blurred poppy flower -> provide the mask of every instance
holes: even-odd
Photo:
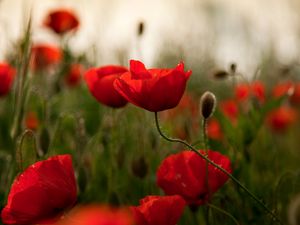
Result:
[[[31,66],[33,70],[41,70],[46,69],[52,66],[56,65],[61,61],[62,57],[62,53],[60,49],[54,46],[46,44],[39,44],[34,46],[33,46],[31,50],[32,51],[31,56]]]
[[[65,77],[65,83],[70,87],[74,87],[78,85],[80,83],[82,74],[84,73],[84,69],[82,65],[80,64],[72,64],[70,67],[69,71]]]
[[[131,214],[129,210],[125,209],[112,208],[108,206],[102,205],[88,205],[86,206],[82,206],[75,209],[70,212],[63,220],[59,221],[57,225],[133,225],[133,219]]]
[[[1,216],[3,224],[16,224],[20,225],[31,224],[39,224],[48,223],[59,218],[65,210],[71,207],[75,204],[77,196],[76,183],[72,163],[71,155],[58,155],[36,163],[30,166],[16,178],[11,188],[8,198],[7,204],[2,211]]]
[[[119,93],[123,96],[130,102],[135,105],[143,108],[150,111],[155,112],[161,111],[173,108],[177,106],[185,90],[187,80],[191,74],[191,71],[184,72],[184,64],[182,63],[178,64],[174,69],[146,69],[143,63],[138,61],[132,60],[130,62],[130,72],[125,73],[119,78],[114,82],[114,86]]]
[[[190,140],[191,136],[191,134],[195,134],[198,132],[199,128],[199,109],[198,104],[195,100],[190,94],[186,93],[182,96],[182,97],[177,107],[173,108],[169,110],[166,110],[161,113],[161,119],[166,121],[167,122],[172,126],[173,134],[181,139]],[[176,126],[174,125],[174,121],[176,121]]]
[[[296,122],[297,116],[297,111],[292,108],[286,106],[282,106],[268,113],[266,120],[267,123],[271,129],[275,132],[283,132],[287,130],[292,124]]]
[[[251,92],[254,98],[255,97],[260,103],[264,103],[265,101],[265,85],[260,81],[254,81],[251,85]]]
[[[222,129],[220,124],[218,120],[214,118],[207,120],[207,128],[206,126],[207,135],[208,137],[214,140],[221,140],[223,137]]]
[[[283,82],[278,84],[273,87],[272,92],[272,96],[276,98],[278,98],[288,94],[288,91],[293,87],[293,83],[290,81],[286,81],[288,82]]]
[[[170,120],[172,121],[178,117],[187,116],[195,118],[198,114],[198,104],[189,93],[184,93],[179,103],[176,108],[175,108],[162,112],[161,117],[163,119]]]
[[[233,100],[226,100],[221,102],[220,103],[220,109],[223,114],[227,117],[234,123],[236,122],[238,117],[239,111],[237,103]]]
[[[206,161],[194,152],[190,151],[183,151],[179,153],[171,155],[164,159],[157,171],[157,183],[160,188],[162,188],[167,195],[172,195],[177,194],[182,196],[189,205],[198,205],[205,204],[218,189],[221,188],[228,179],[228,176],[210,164],[208,164],[208,175],[206,178]],[[230,161],[226,156],[214,151],[208,150],[208,158],[223,168],[231,174],[231,165]],[[204,150],[199,150],[200,154],[205,154]],[[208,186],[206,181],[208,177]]]
[[[244,101],[248,99],[250,93],[250,89],[248,84],[242,83],[241,84],[237,84],[235,88],[235,95],[237,100],[240,101]]]
[[[294,83],[291,81],[288,81],[277,84],[273,89],[272,92],[273,97],[278,98],[289,94],[289,99],[291,103],[296,105],[299,104],[300,104],[300,83]],[[288,92],[291,91],[290,93]]]
[[[0,97],[5,96],[10,90],[13,83],[14,78],[16,73],[15,69],[10,66],[9,64],[5,63],[0,63]]]
[[[49,28],[58,34],[63,34],[67,32],[75,29],[78,28],[79,24],[79,21],[77,17],[73,11],[65,9],[59,9],[49,13],[45,20],[44,24]]]
[[[108,106],[116,108],[122,107],[127,104],[127,100],[121,95],[116,91],[113,85],[114,81],[124,73],[128,71],[126,67],[111,65],[102,67],[96,68],[91,69],[86,72],[84,77],[88,87],[93,96],[101,103]]]
[[[176,225],[182,214],[185,206],[185,202],[183,198],[178,195],[171,196],[148,196],[140,200],[140,206],[134,207],[130,207],[133,214],[135,221],[137,225]]]
[[[36,113],[31,111],[32,112],[28,112],[25,117],[25,127],[28,129],[33,130],[37,130],[37,129],[39,125],[39,121],[37,116]]]
[[[265,88],[264,84],[260,81],[255,81],[250,84],[242,83],[237,85],[235,89],[235,95],[237,100],[242,102],[248,100],[251,96],[256,98],[260,103],[263,103],[265,100]]]

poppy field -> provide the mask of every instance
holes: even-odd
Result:
[[[179,50],[174,53],[161,55],[153,67],[149,67],[143,60],[121,57],[120,63],[103,64],[90,57],[87,52],[73,53],[70,38],[81,28],[80,18],[72,10],[59,8],[50,11],[40,23],[59,40],[59,45],[35,42],[32,38],[31,18],[26,25],[22,36],[0,64],[0,198],[1,224],[31,225],[36,224],[77,225],[189,225],[193,224],[214,225],[286,224],[295,225],[300,224],[300,172],[299,168],[300,108],[300,66],[295,63],[282,68],[271,55],[253,76],[241,73],[237,64],[233,62],[226,68],[219,68],[211,61],[197,64],[188,62]],[[148,25],[138,21],[135,36],[142,37]]]

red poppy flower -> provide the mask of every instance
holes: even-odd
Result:
[[[132,60],[130,62],[130,72],[125,73],[119,78],[115,81],[114,86],[119,93],[127,99],[131,103],[150,111],[155,112],[161,111],[173,108],[177,106],[185,90],[187,80],[191,74],[192,71],[184,72],[184,64],[180,63],[176,68],[172,69],[146,69],[143,63],[138,61]]]
[[[179,103],[176,108],[175,108],[162,112],[161,117],[162,119],[174,121],[173,120],[179,117],[189,116],[196,117],[199,113],[198,106],[198,102],[196,102],[190,94],[186,93],[184,93]]]
[[[254,81],[253,83],[249,84],[242,83],[237,85],[235,89],[235,95],[237,100],[240,101],[244,101],[248,100],[251,96],[256,98],[260,103],[263,103],[265,100],[265,88],[264,84],[260,81]]]
[[[207,130],[207,136],[212,139],[215,140],[221,140],[223,138],[223,134],[221,126],[218,120],[213,118],[211,119],[209,119],[207,123],[206,132]]]
[[[200,117],[199,111],[198,102],[195,101],[192,96],[187,93],[185,93],[182,97],[177,107],[169,110],[163,111],[161,115],[161,119],[174,125],[174,121],[176,121],[176,126],[172,126],[173,130],[173,134],[181,139],[189,140],[191,136],[192,132],[194,134],[198,132],[199,128],[199,115]]]
[[[242,83],[237,85],[236,84],[235,91],[235,95],[237,100],[239,101],[243,101],[247,100],[250,94],[250,89],[248,84]]]
[[[16,73],[15,69],[13,68],[8,64],[4,63],[0,63],[0,97],[3,96],[5,96],[10,90],[13,83],[14,77]]]
[[[260,81],[256,81],[251,84],[251,92],[254,97],[261,103],[265,102],[265,85]]]
[[[291,81],[285,81],[287,82],[280,83],[275,86],[272,91],[272,95],[276,98],[286,95],[288,95],[288,92],[291,91],[291,95],[290,95],[289,99],[292,104],[300,104],[300,83],[294,83]]]
[[[17,177],[12,185],[8,198],[7,204],[1,214],[2,222],[5,224],[16,224],[20,225],[31,224],[42,224],[59,218],[64,210],[75,205],[77,192],[75,178],[72,164],[72,160],[70,155],[58,155],[36,163],[30,166],[21,174]]]
[[[221,102],[220,101],[220,106],[221,110],[225,116],[229,118],[233,123],[235,123],[238,117],[239,110],[238,107],[237,103],[233,100],[226,100]]]
[[[124,73],[128,71],[126,67],[111,65],[98,68],[93,68],[89,70],[85,73],[85,80],[90,91],[95,98],[101,103],[111,107],[117,108],[125,106],[127,104],[127,100],[116,91],[113,85],[114,81]]]
[[[86,206],[82,206],[75,209],[62,220],[57,224],[62,225],[133,225],[133,219],[130,211],[126,209],[122,209],[112,208],[108,206],[100,205],[90,205]]]
[[[76,29],[79,25],[79,21],[77,17],[74,12],[69,10],[64,9],[60,9],[49,13],[44,23],[44,24],[58,34],[63,34],[69,31]]]
[[[273,97],[278,98],[284,95],[287,95],[288,91],[293,87],[293,83],[289,81],[285,82],[283,82],[276,85],[274,87],[272,90],[272,93]]]
[[[35,112],[28,112],[25,117],[25,127],[28,129],[33,130],[37,130],[37,129],[39,125],[39,121],[37,116]]]
[[[283,132],[287,130],[292,124],[296,122],[297,116],[297,111],[292,108],[284,106],[282,106],[270,112],[269,113],[267,116],[266,121],[270,128],[275,132]]]
[[[57,64],[61,61],[62,57],[62,53],[60,49],[54,46],[46,44],[40,44],[33,46],[31,52],[32,50],[31,57],[31,66],[33,70],[41,70],[46,69]]]
[[[140,200],[140,206],[135,207],[131,207],[134,218],[137,225],[176,225],[180,217],[183,212],[185,205],[185,200],[178,195],[174,195],[172,196],[148,196]]]
[[[65,81],[68,86],[72,87],[76,86],[80,83],[81,79],[81,75],[84,73],[84,69],[82,65],[80,64],[72,64],[67,75],[65,77]]]
[[[210,164],[208,164],[208,176],[206,176],[206,161],[194,152],[190,151],[182,151],[182,152],[168,156],[160,165],[157,171],[157,183],[160,188],[162,188],[167,195],[172,195],[177,194],[182,196],[188,204],[195,205],[203,204],[208,201],[215,192],[224,185],[224,183],[228,180],[228,176]],[[214,162],[219,165],[231,174],[231,165],[230,161],[226,156],[214,151],[208,150],[208,157]],[[205,154],[204,150],[199,150],[200,154]],[[205,181],[208,177],[208,182]]]

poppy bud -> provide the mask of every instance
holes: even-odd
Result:
[[[213,72],[213,78],[218,79],[224,79],[228,77],[229,73],[227,71],[223,70],[217,70]]]
[[[284,77],[288,76],[288,74],[289,76],[292,70],[293,70],[292,66],[284,65],[286,66],[281,66],[279,69],[279,74]]]
[[[230,66],[230,71],[233,76],[236,72],[237,67],[236,63],[231,63]]]
[[[215,109],[216,103],[216,98],[214,94],[208,91],[207,91],[201,96],[200,103],[200,108],[201,114],[204,119],[208,119],[213,113]]]
[[[138,36],[142,36],[143,35],[145,26],[144,27],[144,22],[140,21],[142,22],[139,22],[138,27]]]

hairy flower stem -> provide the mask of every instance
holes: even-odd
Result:
[[[26,94],[24,90],[25,88],[25,83],[29,65],[30,58],[31,34],[31,19],[30,17],[27,27],[25,34],[25,35],[21,48],[21,55],[19,61],[18,59],[19,67],[19,73],[17,77],[17,87],[15,99],[13,123],[11,131],[11,135],[14,140],[21,132],[21,123],[24,110],[24,106],[25,98]]]
[[[207,128],[207,120],[208,119],[204,118],[202,120],[202,126],[203,142],[205,154],[206,157],[208,157],[208,148],[209,150],[207,139],[206,126]],[[205,184],[207,189],[208,195],[209,197],[211,193],[209,185],[209,178],[208,161],[205,161]],[[205,216],[206,224],[209,225],[209,207],[207,207],[205,211]]]
[[[158,118],[158,114],[159,113],[155,112],[155,121],[156,127],[160,135],[165,139],[170,142],[175,142],[180,143],[186,146],[192,151],[194,152],[201,157],[206,161],[221,171],[225,174],[241,188],[251,197],[264,209],[268,212],[277,223],[283,225],[283,224],[276,214],[273,213],[271,209],[270,209],[260,200],[246,187],[236,178],[231,174],[221,167],[212,161],[206,156],[201,154],[198,150],[188,143],[187,142],[180,139],[175,138],[171,138],[165,135],[162,131],[160,127]]]
[[[206,131],[207,121],[205,118],[203,118],[202,123],[202,128],[203,138],[203,142],[205,154],[206,157],[208,157],[208,148],[209,150],[207,139],[207,135]],[[206,187],[208,191],[208,196],[210,196],[210,189],[208,181],[208,175],[209,177],[208,170],[208,161],[206,161],[205,169],[206,171]]]

